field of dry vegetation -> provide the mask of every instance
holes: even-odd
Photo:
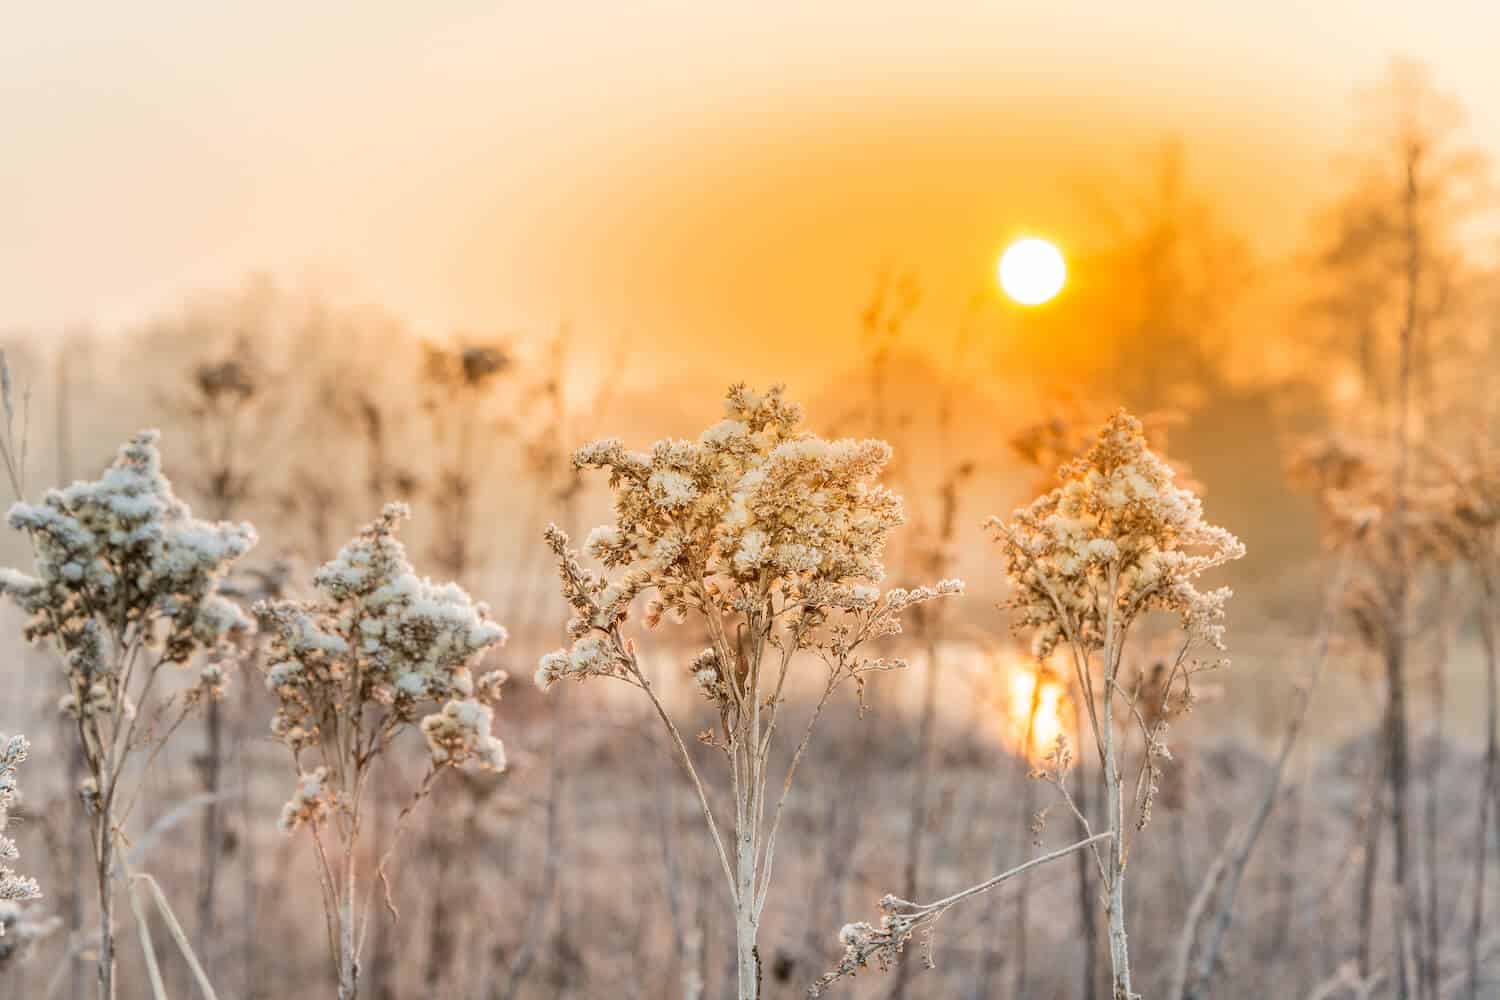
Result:
[[[994,368],[976,309],[938,362],[906,333],[922,306],[914,279],[883,277],[858,318],[864,346],[834,385],[753,386],[640,373],[656,360],[576,334],[423,337],[379,310],[346,308],[255,279],[118,334],[6,338],[3,453],[12,508],[2,546],[0,708],[0,748],[0,996],[47,998],[766,998],[802,996],[1172,1000],[1500,997],[1500,666],[1500,277],[1468,239],[1493,178],[1465,143],[1457,111],[1410,67],[1397,67],[1377,103],[1357,182],[1319,219],[1274,320],[1298,331],[1265,341],[1296,359],[1240,373],[1209,332],[1266,325],[1268,305],[1218,293],[1247,274],[1233,235],[1204,217],[1168,156],[1162,190],[1105,263],[1135,295],[1099,312],[1117,347],[1042,388]]]

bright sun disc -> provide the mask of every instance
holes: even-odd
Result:
[[[1039,238],[1024,238],[1010,245],[1004,252],[999,262],[998,273],[1000,284],[1007,295],[1019,304],[1030,306],[1039,305],[1053,298],[1063,287],[1066,277],[1066,265],[1061,252],[1051,243]]]

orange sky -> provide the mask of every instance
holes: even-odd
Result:
[[[1078,246],[1098,237],[1098,204],[1149,172],[1143,158],[1169,132],[1185,138],[1194,180],[1272,256],[1295,246],[1349,121],[1351,87],[1377,77],[1394,51],[1431,62],[1438,82],[1467,102],[1479,140],[1500,149],[1500,64],[1491,51],[1500,16],[1472,0],[1221,3],[883,4],[867,0],[810,5],[432,4],[217,5],[160,2],[126,5],[34,5],[10,14],[0,38],[0,118],[7,138],[0,162],[0,326],[116,325],[256,269],[392,308],[425,327],[548,331],[564,316],[583,333],[668,346],[683,363],[761,379],[809,359],[817,369],[852,341],[855,314],[881,265],[916,268],[928,293],[921,322],[947,332],[1008,235],[1030,229]]]

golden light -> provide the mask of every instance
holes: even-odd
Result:
[[[1019,752],[1024,751],[1030,759],[1039,760],[1051,753],[1059,737],[1066,732],[1070,721],[1070,705],[1067,695],[1067,686],[1048,672],[1033,665],[1017,664],[1010,669],[1005,692],[1006,738],[1007,744]]]
[[[1028,306],[1040,305],[1050,300],[1060,292],[1066,280],[1066,262],[1057,247],[1044,239],[1029,237],[1013,242],[1002,254],[998,268],[998,276],[1002,288],[1011,299],[1020,304]]]

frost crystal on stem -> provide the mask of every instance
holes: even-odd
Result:
[[[543,689],[565,678],[611,677],[641,689],[652,701],[695,788],[730,891],[736,922],[740,1000],[757,998],[761,971],[755,939],[769,887],[783,806],[821,710],[845,680],[861,690],[868,673],[902,666],[902,662],[864,654],[863,645],[900,632],[899,617],[915,604],[960,592],[960,582],[880,594],[886,538],[904,519],[900,500],[878,481],[891,451],[883,441],[825,441],[799,429],[801,408],[784,400],[779,386],[762,395],[736,384],[727,394],[725,417],[694,440],[661,440],[648,452],[630,452],[617,440],[598,441],[574,454],[576,468],[607,470],[614,499],[614,522],[593,530],[584,549],[613,576],[586,569],[560,529],[551,526],[545,536],[559,563],[563,594],[574,612],[567,629],[573,644],[541,658],[535,680]],[[654,628],[666,616],[701,624],[710,646],[685,666],[717,720],[698,739],[725,757],[734,805],[732,821],[721,822],[711,806],[702,777],[676,724],[656,693],[623,629],[631,606],[645,595],[644,624]],[[771,781],[772,750],[787,680],[798,653],[822,661],[821,694],[775,791]]]
[[[486,653],[504,643],[507,633],[455,583],[438,584],[416,575],[395,532],[408,513],[404,505],[389,504],[381,516],[314,575],[315,600],[261,602],[254,610],[270,639],[265,684],[277,701],[272,734],[290,749],[296,769],[297,784],[278,821],[283,832],[309,829],[319,861],[328,943],[337,970],[340,1000],[350,1000],[358,994],[360,954],[368,925],[371,885],[361,901],[357,857],[363,799],[374,765],[402,732],[415,727],[425,740],[429,767],[403,812],[375,872],[382,879],[407,819],[445,769],[473,762],[490,771],[505,770],[504,747],[491,731],[493,711],[506,676],[498,670],[474,678],[472,668]]]

